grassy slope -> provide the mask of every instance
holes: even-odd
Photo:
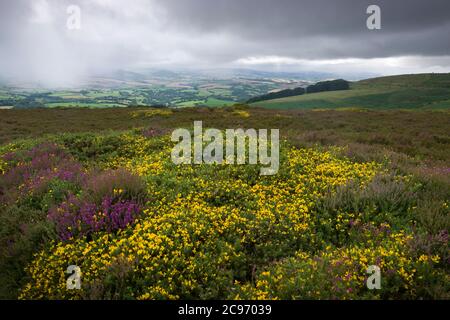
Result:
[[[267,108],[282,109],[334,108],[360,108],[387,109],[400,108],[404,109],[431,108],[446,108],[450,107],[450,74],[418,74],[416,75],[406,75],[377,78],[359,81],[352,84],[351,90],[345,91],[338,91],[318,93],[273,100],[255,103],[254,105]]]

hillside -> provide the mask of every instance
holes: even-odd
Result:
[[[263,95],[254,97],[248,100],[247,103],[253,103],[270,100],[278,99],[295,96],[299,96],[304,94],[313,93],[333,91],[344,90],[350,90],[350,82],[342,79],[336,79],[338,80],[323,81],[307,86],[306,88],[302,87],[298,87],[294,89],[289,89],[273,92]]]
[[[284,109],[337,108],[356,108],[389,109],[400,108],[404,109],[431,108],[446,108],[450,107],[450,74],[418,74],[414,75],[406,75],[383,77],[364,80],[352,83],[351,90],[341,91],[324,92],[279,99],[255,103],[253,105],[267,108]]]

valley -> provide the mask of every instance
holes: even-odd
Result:
[[[46,107],[50,108],[59,107],[67,108],[76,107],[99,108],[137,106],[152,106],[185,107],[205,106],[218,107],[231,105],[268,92],[304,86],[308,84],[316,78],[310,75],[303,75],[269,73],[263,73],[252,71],[229,71],[225,74],[217,72],[208,73],[156,71],[139,73],[124,71],[114,73],[102,76],[91,77],[77,87],[73,88],[39,88],[34,84],[19,83],[0,86],[0,106],[13,106],[17,108],[39,108]],[[301,80],[303,76],[313,80]]]

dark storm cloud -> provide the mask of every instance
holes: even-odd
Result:
[[[292,53],[299,50],[304,58],[313,55],[317,57],[381,57],[394,55],[415,54],[437,55],[450,54],[450,0],[434,0],[430,1],[418,0],[335,0],[331,1],[317,0],[213,0],[162,0],[173,23],[182,29],[200,33],[229,32],[251,42],[256,41],[269,47],[274,44],[283,45],[278,50]],[[382,12],[382,30],[374,32],[366,29],[366,8],[372,4],[380,5]],[[331,39],[333,46],[329,49],[326,42]],[[315,50],[311,50],[310,43],[314,45]]]
[[[235,0],[0,0],[0,74],[35,81],[43,81],[49,85],[76,82],[84,76],[100,71],[124,68],[140,68],[146,66],[208,68],[237,66],[267,69],[307,70],[359,72],[363,71],[389,73],[438,71],[450,71],[450,0],[444,0]],[[366,28],[366,8],[372,4],[381,6],[382,29],[373,31]],[[82,15],[82,30],[71,31],[66,28],[67,8],[70,4],[79,5]]]

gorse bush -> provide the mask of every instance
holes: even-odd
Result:
[[[370,299],[378,298],[391,299],[402,299],[414,297],[429,297],[429,294],[424,294],[422,285],[428,281],[446,283],[445,273],[435,271],[434,267],[439,261],[439,257],[422,255],[416,258],[410,251],[408,245],[412,238],[402,233],[380,232],[375,238],[380,238],[374,241],[373,234],[365,238],[366,242],[341,248],[328,247],[323,251],[316,255],[300,252],[265,269],[259,271],[256,277],[255,285],[247,284],[237,288],[234,298],[251,299],[256,297],[260,299]],[[383,271],[381,290],[368,291],[366,285],[367,275],[366,271],[369,265],[379,265]]]
[[[5,220],[3,242],[33,243],[10,260],[2,253],[1,259],[6,271],[15,273],[14,282],[7,283],[20,298],[27,299],[263,299],[424,298],[446,298],[448,291],[444,284],[448,275],[448,234],[441,229],[447,226],[446,203],[433,202],[436,207],[424,218],[421,213],[426,203],[422,201],[427,184],[407,175],[393,173],[380,163],[371,161],[356,162],[339,155],[336,149],[296,148],[283,143],[280,152],[280,170],[276,176],[259,176],[258,166],[205,165],[175,166],[170,159],[172,144],[167,136],[135,130],[130,132],[95,135],[74,134],[51,138],[56,148],[60,148],[68,161],[79,165],[81,174],[70,178],[54,177],[37,193],[32,204],[19,197],[3,206],[14,219],[20,219],[26,208],[34,207],[33,216],[24,221],[29,227],[33,220],[42,226],[33,236],[13,236],[23,234],[9,225],[14,220]],[[2,178],[9,177],[10,185],[28,183],[21,175],[12,176],[15,168],[33,162],[32,157],[22,158],[31,149],[22,147],[0,154],[5,161]],[[65,271],[69,265],[78,265],[82,272],[82,290],[67,290]],[[366,288],[367,268],[371,265],[379,266],[382,273],[382,289],[373,291]],[[36,172],[49,172],[43,161]],[[23,261],[14,269],[6,261]],[[57,162],[46,162],[53,168],[63,164]]]

